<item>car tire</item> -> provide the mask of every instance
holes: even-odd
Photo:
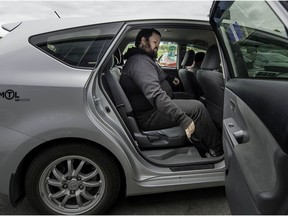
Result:
[[[85,143],[69,142],[71,143],[60,143],[53,147],[46,149],[37,155],[29,167],[25,180],[25,187],[27,198],[36,211],[42,214],[102,214],[109,210],[116,200],[119,194],[121,182],[121,178],[119,170],[116,164],[115,159],[106,152],[99,148],[94,147]]]

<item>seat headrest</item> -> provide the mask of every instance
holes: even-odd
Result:
[[[215,70],[220,69],[220,63],[221,63],[218,49],[217,45],[213,45],[208,48],[208,49],[201,65],[201,69],[208,70]]]
[[[205,53],[203,52],[197,52],[195,55],[195,61],[196,63],[201,62],[201,64],[205,56]]]
[[[186,51],[185,55],[181,63],[181,65],[183,68],[187,66],[191,66],[193,64],[195,56],[195,52],[192,50],[188,50],[190,51]]]

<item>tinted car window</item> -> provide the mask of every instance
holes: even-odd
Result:
[[[272,79],[279,78],[288,78],[288,39],[287,30],[285,26],[278,17],[271,9],[267,3],[263,1],[237,1],[232,4],[229,9],[221,16],[219,24],[227,45],[230,49],[230,56],[233,58],[231,62],[235,62],[234,68],[236,77],[243,77]]]
[[[101,59],[111,42],[114,36],[121,26],[121,23],[114,24],[110,24],[85,27],[60,31],[39,35],[34,36],[30,38],[30,42],[38,48],[46,53],[63,62],[72,66],[91,69],[95,67]]]

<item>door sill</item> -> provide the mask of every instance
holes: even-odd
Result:
[[[215,167],[210,166],[223,160],[224,158],[223,156],[217,157],[202,158],[195,147],[188,146],[190,147],[187,147],[175,148],[171,149],[145,150],[141,151],[144,156],[150,161],[159,165],[170,167],[179,167],[176,169],[181,170],[185,169],[185,165],[187,170],[196,169],[210,169]],[[205,165],[210,165],[208,166],[203,166]]]

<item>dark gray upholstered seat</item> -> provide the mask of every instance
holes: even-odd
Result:
[[[191,66],[192,65],[194,61],[195,53],[193,50],[190,50],[186,52],[183,60],[181,64],[182,67],[183,68],[178,71],[180,79],[183,85],[184,89],[184,91],[188,93],[193,96],[194,99],[199,99],[199,98],[203,93],[201,87],[197,81],[195,73],[194,73],[186,68],[187,66]]]
[[[201,65],[205,56],[205,53],[203,52],[197,52],[195,55],[193,66],[190,68],[190,72],[191,71],[196,74],[197,72],[201,67]]]
[[[197,76],[196,74],[197,79],[203,90],[203,94],[204,100],[206,104],[207,109],[210,114],[212,119],[218,126],[222,126],[224,95],[224,81],[222,72],[220,66],[220,58],[217,45],[212,45],[214,46],[209,47],[207,51],[203,61],[201,65],[201,69],[197,71]]]

